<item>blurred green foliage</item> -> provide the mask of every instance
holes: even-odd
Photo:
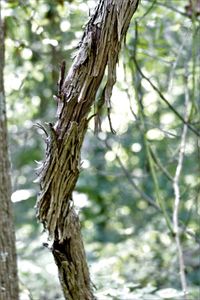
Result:
[[[145,137],[151,150],[160,195],[164,201],[167,213],[171,221],[174,204],[173,178],[176,170],[183,124],[139,73],[134,62],[135,57],[144,74],[149,78],[165,96],[173,107],[183,116],[185,111],[185,95],[189,92],[190,123],[199,131],[200,96],[199,92],[200,76],[200,51],[199,47],[200,33],[200,23],[198,18],[189,18],[185,12],[185,1],[173,0],[169,1],[143,0],[130,26],[118,64],[118,81],[113,91],[111,116],[116,135],[111,134],[106,115],[102,117],[102,131],[96,136],[93,132],[93,121],[91,121],[82,151],[82,171],[74,195],[75,204],[79,212],[92,279],[97,289],[96,294],[100,300],[107,299],[183,299],[180,284],[177,250],[174,238],[170,233],[162,213],[147,202],[148,198],[156,203],[155,184],[152,178],[150,162],[147,153]],[[68,69],[73,61],[73,54],[80,39],[86,22],[95,5],[95,1],[12,0],[2,2],[6,25],[6,58],[5,81],[12,167],[13,199],[15,212],[21,299],[63,299],[58,282],[56,268],[50,253],[43,245],[48,238],[36,220],[34,209],[38,187],[33,181],[36,177],[37,162],[43,159],[45,150],[44,138],[39,130],[34,127],[35,123],[55,122],[56,106],[52,95],[56,93],[60,61],[66,59]],[[199,300],[200,271],[199,248],[200,235],[199,226],[200,154],[198,137],[188,129],[185,155],[180,180],[181,199],[179,221],[182,228],[181,240],[184,254],[190,299]]]

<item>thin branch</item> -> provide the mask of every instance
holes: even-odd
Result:
[[[173,231],[170,218],[167,211],[164,200],[161,195],[157,177],[155,170],[154,162],[149,148],[149,143],[146,136],[147,129],[145,125],[145,120],[144,109],[142,101],[142,93],[134,83],[135,91],[135,95],[138,105],[139,114],[141,122],[141,130],[143,134],[144,144],[149,165],[150,169],[150,171],[154,185],[155,190],[156,202],[158,206],[162,211],[168,228],[173,235]],[[137,45],[138,37],[138,25],[136,21],[135,24],[135,37],[136,43]],[[135,47],[132,56],[134,61],[137,61],[136,57],[137,55],[137,47]],[[136,76],[138,76],[139,82],[138,86],[141,87],[141,80],[136,71]]]
[[[185,299],[188,299],[186,298],[187,290],[187,285],[185,271],[185,267],[183,255],[183,252],[180,240],[180,235],[179,220],[178,222],[179,217],[180,195],[180,191],[179,182],[183,165],[184,153],[185,155],[186,138],[188,127],[186,123],[184,123],[183,129],[180,146],[178,161],[173,182],[173,186],[175,197],[173,215],[173,226],[178,254],[179,263],[180,275],[181,284]],[[186,83],[185,94],[185,120],[187,123],[188,116],[189,94],[188,89]]]
[[[116,154],[116,159],[118,162],[122,170],[126,176],[130,184],[132,185],[142,198],[152,206],[159,210],[160,210],[160,209],[152,198],[150,197],[140,189],[138,187],[130,175],[128,171],[125,167],[120,158],[116,153],[115,156]]]
[[[157,1],[156,2],[157,5],[165,7],[173,11],[174,12],[175,12],[183,16],[188,17],[188,14],[181,11],[176,8],[175,7],[168,4]],[[145,0],[147,2],[151,2],[149,0]]]
[[[184,48],[186,43],[188,43],[188,41],[189,29],[183,41],[178,50],[178,53],[176,54],[176,58],[172,64],[169,76],[168,81],[169,82],[167,91],[170,92],[171,88],[172,90],[173,85],[173,81],[176,68],[178,64],[179,60]]]
[[[160,130],[166,137],[170,136],[175,138],[179,138],[181,136],[179,135],[162,128],[163,127],[165,126],[161,124],[159,125],[155,123],[150,121],[144,120],[145,127],[147,125],[151,126],[149,127],[151,128],[155,128],[156,126],[156,129]],[[140,120],[136,120],[135,122],[140,122]]]
[[[151,51],[153,50],[147,49],[138,49],[137,53],[140,54],[141,54],[146,57],[153,59],[157,59],[155,60],[161,63],[163,63],[167,65],[171,65],[172,61],[171,63],[171,60],[168,60],[162,57],[158,57],[158,56],[150,52]],[[139,44],[142,45],[142,43]]]
[[[134,119],[138,121],[138,119],[137,115],[134,111],[132,107],[131,101],[132,95],[131,97],[130,89],[128,84],[127,73],[126,64],[123,60],[124,77],[124,84],[125,82],[126,86],[124,89],[125,93],[126,92],[129,102],[129,107],[132,114],[134,118]]]
[[[122,161],[119,156],[115,153],[116,157],[116,159],[118,162],[122,170],[122,171],[128,180],[131,185],[145,201],[156,209],[156,211],[161,212],[163,212],[162,211],[153,198],[149,196],[145,193],[139,188],[138,187],[134,181],[132,176],[124,165]],[[185,228],[184,224],[179,227],[182,233],[186,234],[194,239],[196,243],[200,245],[200,238],[188,228]],[[106,140],[106,143],[104,140],[104,143],[109,150],[112,151],[114,151],[113,150]],[[101,139],[97,137],[101,142],[103,141]],[[116,178],[116,175],[115,176]],[[171,219],[171,216],[170,217]]]
[[[139,19],[139,22],[147,16],[151,11],[154,7],[155,3],[156,5],[156,0],[153,0],[153,3],[151,5],[146,11]]]
[[[116,159],[119,164],[121,168],[121,169],[128,180],[129,182],[134,188],[143,199],[148,203],[155,208],[160,211],[160,209],[156,203],[155,204],[155,200],[142,191],[136,184],[131,176],[129,172],[124,165],[122,161],[118,155],[118,154],[115,153],[115,155]],[[112,151],[114,150],[110,147],[110,146],[106,140],[105,143],[105,144],[108,149]]]
[[[186,229],[186,231],[187,235],[188,235],[194,239],[196,243],[200,245],[200,237],[196,235],[196,234],[191,231],[189,230],[191,229]]]
[[[165,168],[156,154],[153,150],[151,146],[150,145],[150,149],[151,155],[155,163],[158,167],[163,173],[170,181],[173,181],[173,178],[166,168]]]
[[[200,133],[193,127],[192,127],[190,123],[183,118],[179,113],[170,103],[161,92],[152,82],[141,70],[134,56],[132,56],[132,58],[134,61],[136,67],[141,76],[145,79],[158,94],[160,97],[174,113],[189,129],[198,136],[200,137]]]

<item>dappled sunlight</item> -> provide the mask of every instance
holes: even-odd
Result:
[[[87,195],[82,193],[79,193],[75,191],[73,193],[73,198],[75,207],[80,208],[91,206],[91,202],[89,202]]]
[[[11,198],[12,202],[17,202],[21,201],[26,200],[35,195],[35,191],[31,189],[20,189],[22,190],[18,190],[14,192],[13,191]]]
[[[76,147],[80,137],[67,135],[74,140],[65,156],[59,150],[64,137],[55,125],[59,116],[64,123],[64,114],[56,115],[57,108],[66,97],[61,97],[59,87],[62,60],[66,61],[66,74],[74,61],[79,45],[85,45],[85,55],[89,53],[93,59],[99,54],[96,44],[102,28],[98,27],[100,20],[96,20],[96,31],[89,44],[84,44],[83,33],[97,3],[93,0],[38,1],[31,0],[28,6],[20,0],[7,1],[3,0],[2,4],[6,30],[5,42],[6,50],[6,64],[4,72],[12,187],[11,199],[14,209],[20,290],[20,300],[64,300],[59,281],[57,268],[52,253],[53,241],[44,227],[48,227],[44,218],[44,226],[37,221],[36,199],[40,189],[38,177],[45,157],[54,157],[49,184],[44,192],[48,195],[50,188],[57,190],[56,181],[52,184],[54,166],[59,166],[57,175],[68,162],[72,160],[67,169],[69,174],[80,174],[74,190],[70,195],[76,213],[79,218],[87,259],[95,294],[98,300],[184,300],[180,275],[186,272],[188,299],[197,300],[199,296],[199,213],[198,209],[199,189],[199,105],[199,47],[198,43],[199,19],[198,12],[191,17],[187,13],[186,8],[190,1],[140,1],[136,14],[122,43],[121,50],[116,67],[116,82],[113,87],[111,99],[106,99],[98,111],[104,92],[104,87],[115,81],[115,74],[109,73],[107,67],[95,99],[89,98],[88,111],[85,116],[90,119],[80,158]],[[75,83],[67,82],[67,89],[72,90],[80,100],[79,69],[85,70],[89,64],[88,58],[73,70],[77,77]],[[71,110],[68,127],[79,124],[81,118],[82,106],[77,113],[75,105]],[[174,230],[175,186],[179,189],[177,222],[178,230]],[[86,101],[88,91],[93,92],[93,68],[89,70],[90,78],[84,94]],[[181,271],[176,236],[179,235],[184,261]],[[61,190],[69,187],[69,180],[63,176],[57,195],[58,199]],[[120,30],[121,14],[118,10],[117,26]],[[186,138],[183,144],[183,128],[187,128]],[[71,239],[74,230],[70,229],[66,236]],[[100,61],[99,68],[107,58],[102,56]],[[70,103],[66,102],[66,111],[70,110]],[[45,130],[35,127],[39,123]],[[99,123],[99,128],[95,128],[95,122]],[[63,205],[67,199],[62,197]],[[53,217],[58,206],[52,212]],[[91,23],[91,31],[95,25]]]
[[[164,133],[159,130],[160,129],[155,128],[153,129],[148,130],[146,135],[149,140],[158,140],[160,141],[164,139]]]
[[[137,143],[133,143],[135,144],[132,144],[131,148],[133,152],[137,153],[141,151],[142,147],[141,144]]]

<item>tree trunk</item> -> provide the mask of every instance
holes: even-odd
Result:
[[[60,281],[64,292],[65,299],[76,300],[81,300],[94,299],[85,253],[80,230],[79,218],[76,214],[73,204],[72,193],[75,187],[80,171],[80,151],[89,120],[88,116],[91,106],[94,102],[96,94],[103,77],[107,65],[108,70],[107,81],[103,94],[103,100],[110,109],[110,100],[113,86],[116,80],[116,65],[123,37],[125,36],[132,16],[137,8],[139,0],[100,0],[93,15],[90,19],[86,27],[75,59],[65,79],[64,76],[65,63],[62,62],[60,78],[58,85],[57,106],[57,123],[53,126],[50,122],[48,129],[43,128],[47,135],[46,143],[47,141],[46,157],[39,173],[39,179],[41,191],[38,197],[37,206],[37,216],[44,226],[48,231],[50,236],[53,240],[53,244],[51,249],[58,268]]]
[[[6,107],[5,102],[4,83],[3,79],[4,59],[4,34],[3,23],[1,17],[1,10],[0,13],[0,233],[1,231],[0,238],[0,300],[14,300],[18,299],[18,285],[17,268],[16,259],[15,238],[12,207],[11,200],[11,191],[10,168],[8,153],[7,126],[6,121]]]

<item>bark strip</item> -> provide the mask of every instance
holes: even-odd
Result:
[[[113,86],[116,80],[116,66],[123,37],[126,33],[132,16],[137,8],[139,0],[100,0],[93,15],[90,19],[86,27],[75,59],[65,79],[63,81],[63,70],[59,86],[59,92],[57,96],[57,121],[55,125],[49,124],[47,142],[46,157],[41,168],[39,175],[39,180],[41,189],[37,203],[37,216],[49,233],[49,235],[53,240],[52,252],[59,271],[59,275],[64,294],[66,299],[81,300],[94,299],[80,229],[79,219],[74,209],[72,197],[72,193],[75,187],[80,171],[80,152],[83,140],[87,129],[88,121],[88,116],[91,107],[94,102],[97,91],[104,75],[106,65],[108,70],[107,81],[105,88],[105,103],[110,107],[110,100]]]

